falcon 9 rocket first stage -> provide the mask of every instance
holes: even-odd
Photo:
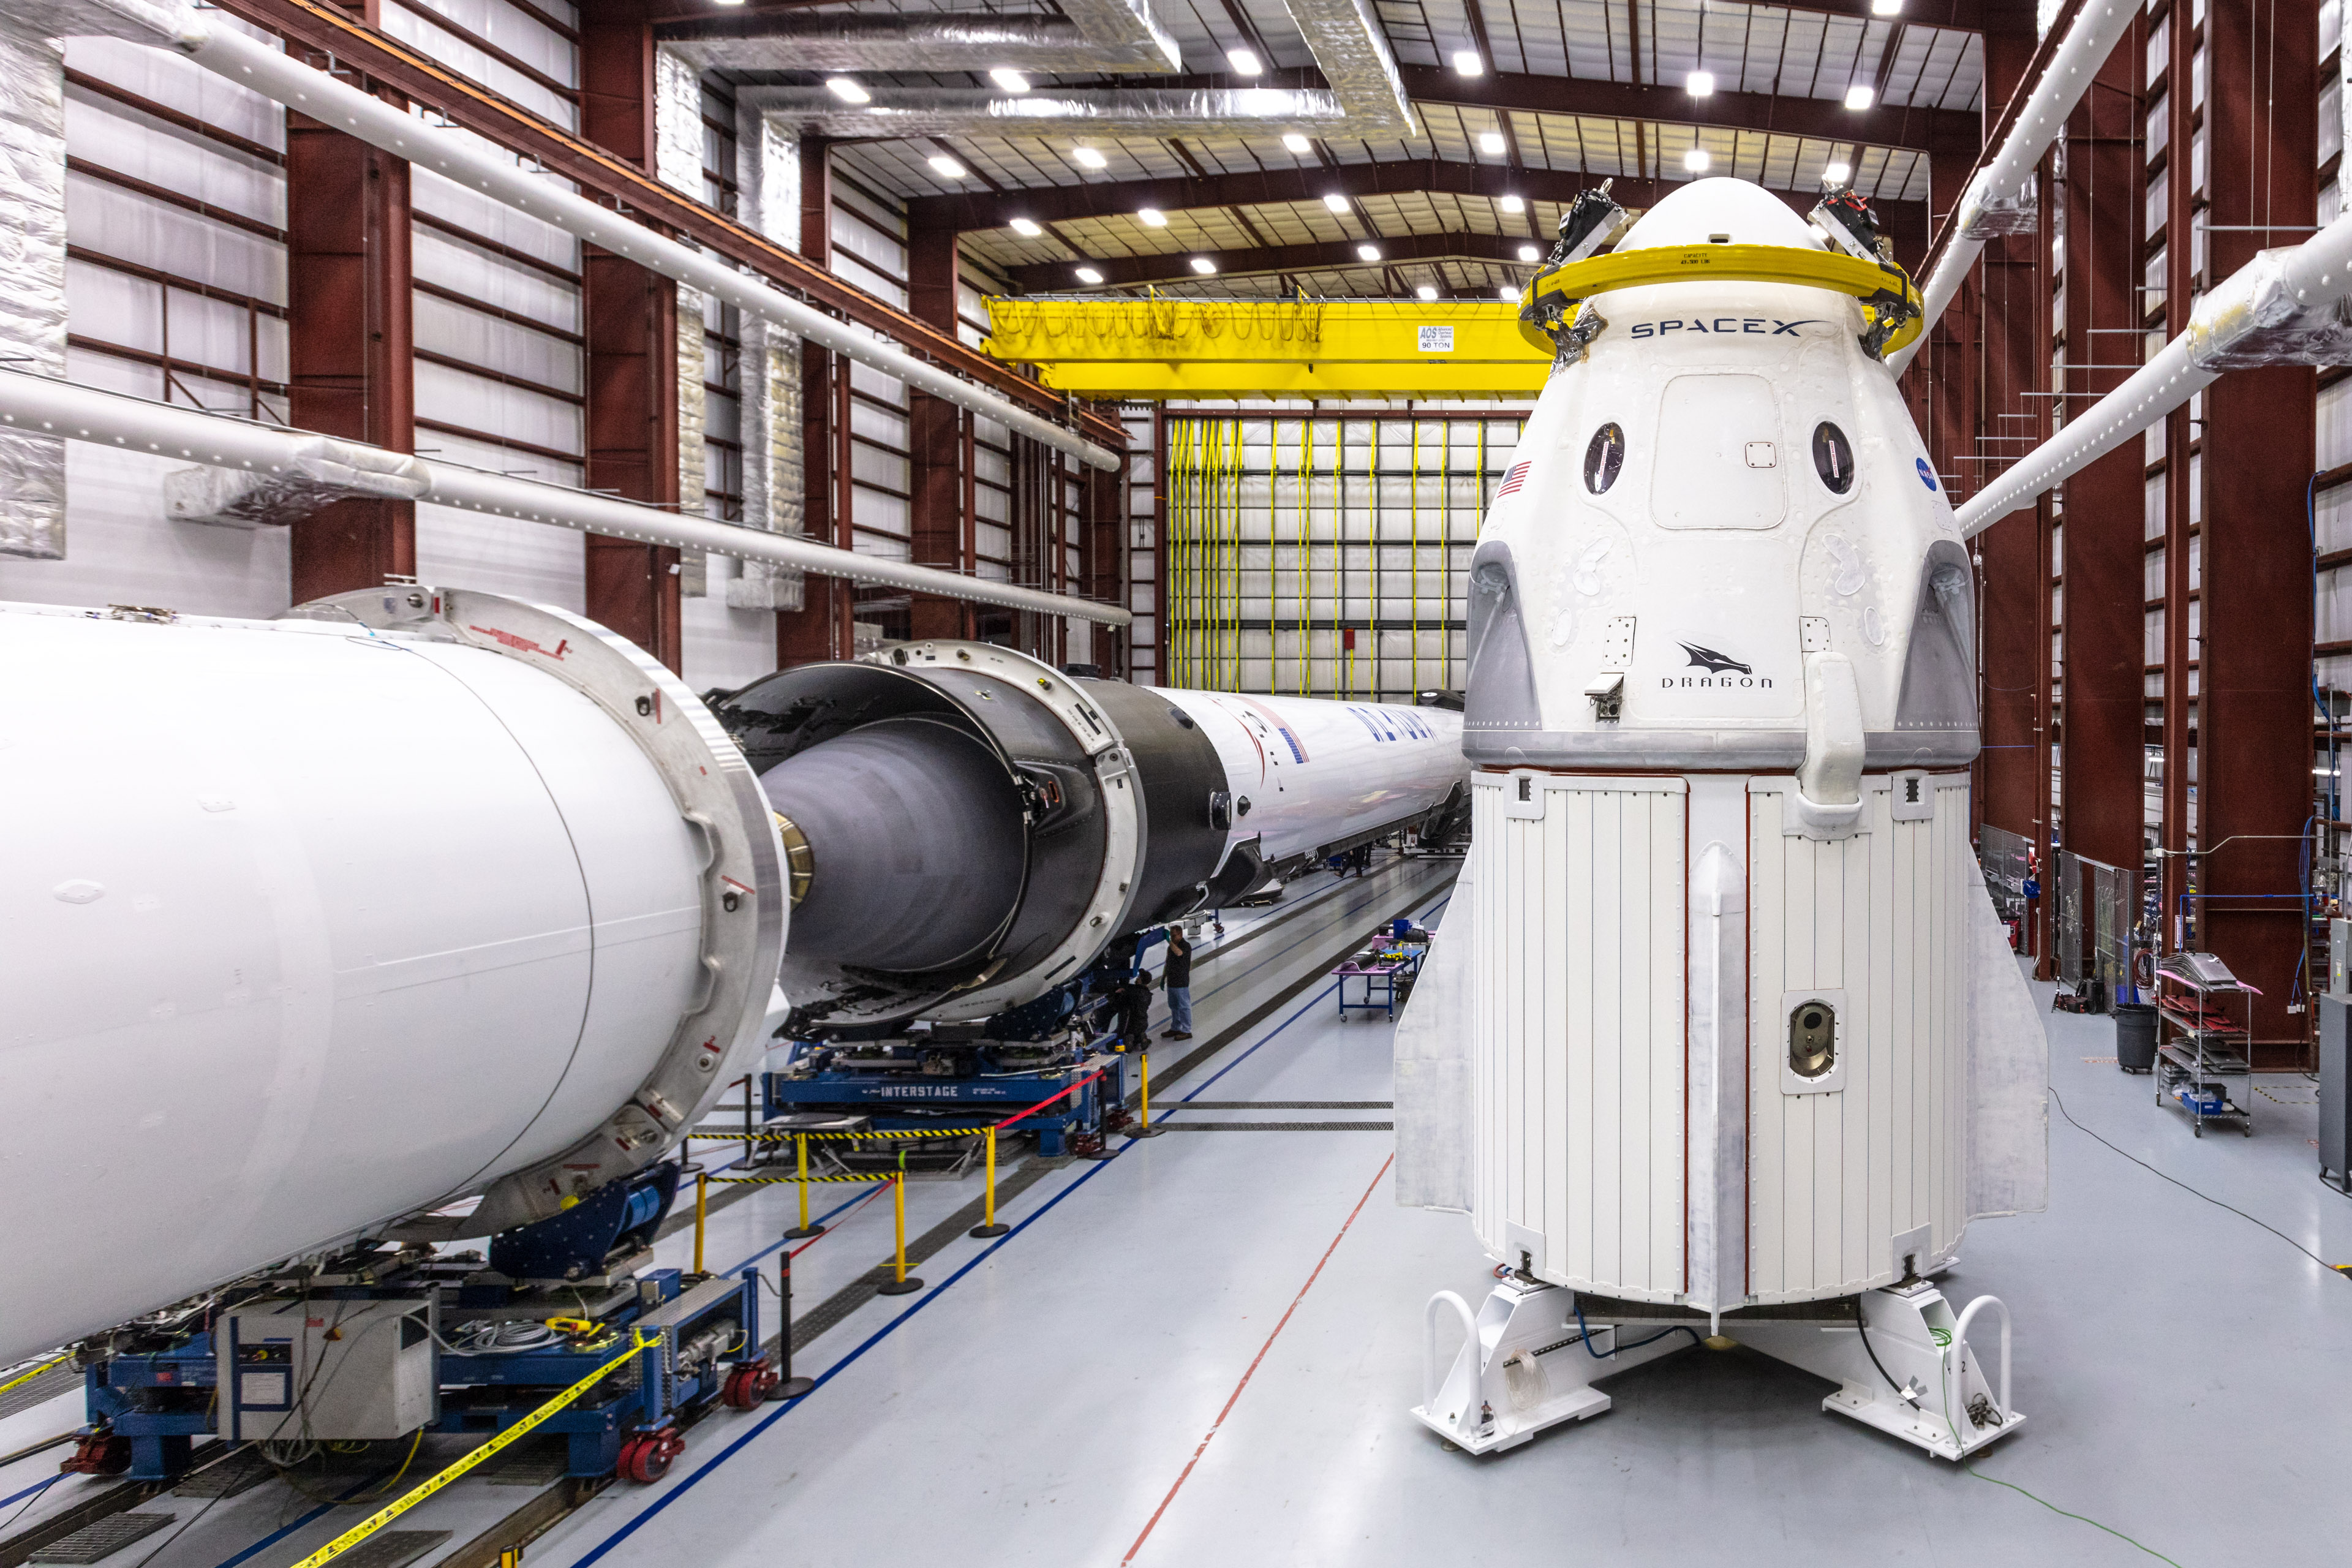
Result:
[[[1527,315],[1556,331],[1559,354],[1474,554],[1465,748],[1473,767],[1473,843],[1461,889],[1396,1041],[1400,1203],[1464,1212],[1505,1277],[1478,1312],[1450,1290],[1431,1300],[1420,1418],[1463,1448],[1485,1453],[1609,1406],[1591,1382],[1702,1340],[1736,1340],[1838,1382],[1824,1405],[1953,1459],[2012,1430],[2006,1308],[1988,1296],[1956,1312],[1938,1289],[1971,1218],[2044,1206],[2046,1046],[1972,856],[1969,766],[1978,752],[1972,567],[1937,478],[1880,355],[1918,324],[1909,280],[1877,254],[1864,204],[1843,193],[1805,220],[1754,184],[1710,178],[1668,195],[1601,257],[1585,258],[1622,215],[1590,215],[1530,289]],[[1438,1344],[1449,1319],[1465,1338],[1448,1370]]]

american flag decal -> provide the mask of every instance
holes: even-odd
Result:
[[[1508,469],[1497,492],[1497,499],[1509,496],[1518,490],[1522,484],[1528,466],[1528,461],[1523,460],[1515,464]]]

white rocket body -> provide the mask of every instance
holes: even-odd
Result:
[[[12,605],[1,612],[0,779],[0,1099],[12,1116],[0,1165],[13,1265],[0,1291],[0,1364],[447,1200],[484,1191],[483,1231],[556,1212],[566,1196],[648,1162],[724,1088],[730,1054],[753,1051],[784,930],[773,828],[750,773],[688,689],[622,640],[578,618],[487,595],[443,595],[409,632],[342,621],[124,620],[96,612]]]
[[[1970,952],[1990,916],[1972,860],[1969,766],[1977,752],[1971,571],[1939,485],[1888,373],[1860,346],[1861,307],[1843,293],[1790,285],[1712,280],[1618,289],[1590,301],[1608,322],[1583,358],[1550,377],[1483,529],[1474,563],[1465,748],[1475,769],[1468,884],[1417,1001],[1468,1018],[1458,1086],[1468,1130],[1457,1151],[1416,1142],[1409,1039],[1400,1038],[1401,1199],[1467,1209],[1487,1250],[1544,1280],[1601,1295],[1713,1310],[1854,1294],[1948,1262],[1971,1215],[2038,1206],[2041,1126],[2024,1111],[2024,1066],[1972,1048],[1971,1017],[1986,1009]],[[1733,243],[1822,249],[1820,239],[1778,199],[1742,181],[1705,180],[1665,197],[1616,248]]]
[[[1374,702],[1152,689],[1192,716],[1216,749],[1236,808],[1228,839],[1234,844],[1256,839],[1259,857],[1270,865],[1438,806],[1463,779],[1461,715],[1448,710]]]

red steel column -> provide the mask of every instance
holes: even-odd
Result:
[[[848,367],[824,347],[803,341],[802,368],[803,434],[804,534],[816,542],[846,544],[847,514],[840,503],[846,490],[836,472],[844,432],[837,429]],[[849,628],[855,588],[845,580],[805,574],[803,609],[778,614],[778,657],[780,667],[848,657],[854,652],[854,635]],[[801,255],[817,266],[830,268],[832,190],[830,144],[809,134],[801,140],[802,214]]]
[[[404,452],[414,450],[415,396],[412,306],[410,172],[408,163],[290,110],[287,127],[287,194],[289,416],[295,426]],[[415,504],[405,500],[353,499],[336,501],[291,527],[290,602],[381,585],[388,575],[415,573]]]
[[[962,571],[963,498],[961,411],[944,400],[917,390],[910,392],[909,435],[911,491],[910,523],[912,558],[917,563]],[[928,228],[908,235],[909,313],[951,334],[958,331],[958,234],[953,229]],[[910,635],[916,638],[969,638],[972,634],[970,602],[919,593],[913,596],[909,617]]]
[[[2189,636],[2191,585],[2199,542],[2191,531],[2193,403],[2168,414],[2165,425],[2165,611],[2163,626],[2162,795],[2159,943],[2168,952],[2181,946],[2185,933],[2184,900],[2190,889],[2191,798],[2195,736],[2194,647]],[[2196,45],[2188,0],[2174,0],[2168,15],[2166,173],[2166,331],[2168,342],[2188,329],[2195,272],[2190,231],[2198,216],[2189,154],[2199,117],[2189,89]]]
[[[2315,371],[2304,365],[2231,372],[2203,395],[2204,574],[2201,580],[2199,818],[2203,944],[2263,994],[2255,1002],[2256,1066],[2281,1068],[2302,1064],[2311,1014],[2288,1014],[2306,942],[2300,856],[2313,807],[2312,591],[2306,496],[2315,464]],[[2266,247],[2295,243],[2314,222],[2317,84],[2315,65],[2318,0],[2271,0],[2260,6],[2215,5],[2207,9],[2208,277],[2223,280]]]
[[[677,287],[662,277],[593,247],[583,247],[583,321],[585,329],[587,486],[646,504],[674,506],[678,501]],[[654,43],[642,0],[593,0],[582,12],[580,51],[583,91],[582,132],[587,140],[650,173],[655,167]],[[674,671],[681,668],[680,588],[677,549],[592,534],[585,537],[585,614],[632,640]]]
[[[2144,831],[2145,637],[2145,458],[2143,443],[2134,440],[2077,474],[2064,487],[2063,572],[2064,677],[2060,728],[2063,839],[2067,849],[2127,869],[2140,864]],[[2103,68],[2068,123],[2064,185],[2066,412],[2076,416],[2130,374],[2099,367],[2137,361],[2141,209],[2138,73],[2143,44],[2136,25]]]

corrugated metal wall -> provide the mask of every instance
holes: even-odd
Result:
[[[1168,412],[1156,444],[1157,529],[1150,537],[1160,624],[1136,630],[1139,664],[1150,635],[1161,679],[1169,684],[1236,690],[1411,700],[1413,693],[1463,685],[1467,566],[1486,503],[1511,462],[1525,415],[1513,409],[1455,413]]]

